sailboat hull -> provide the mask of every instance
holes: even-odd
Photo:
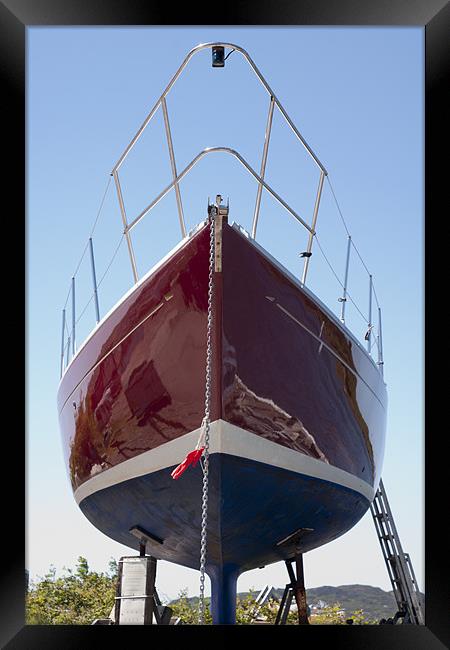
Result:
[[[214,452],[210,458],[209,508],[208,515],[208,565],[235,565],[240,572],[292,557],[293,546],[277,546],[279,542],[298,529],[307,530],[301,544],[302,553],[318,547],[340,536],[360,519],[369,506],[369,500],[360,493],[332,482],[238,456]],[[154,556],[193,568],[199,568],[201,511],[202,471],[199,465],[185,473],[178,481],[173,481],[167,468],[133,478],[96,492],[81,501],[80,508],[89,520],[106,534],[122,544],[130,545],[129,529],[139,526],[161,541],[150,541],[147,550]],[[138,547],[137,539],[131,546]]]
[[[378,485],[384,450],[386,389],[377,367],[343,325],[304,287],[237,227],[219,223],[215,253],[210,478],[208,517],[207,569],[211,578],[216,622],[233,622],[233,605],[228,596],[240,572],[293,556],[293,545],[279,543],[300,528],[302,553],[337,538],[351,528],[367,511]],[[137,550],[139,542],[129,530],[138,525],[152,535],[146,551],[159,558],[194,568],[199,568],[202,471],[200,465],[188,469],[178,480],[171,479],[171,472],[196,445],[204,412],[208,268],[209,264],[209,224],[205,224],[155,269],[102,321],[65,371],[58,394],[60,421],[70,479],[81,510],[98,529],[118,541]]]

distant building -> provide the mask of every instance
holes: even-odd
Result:
[[[319,600],[315,603],[310,605],[310,609],[311,615],[316,615],[321,614],[324,608],[328,607],[328,605],[325,601],[321,600]]]

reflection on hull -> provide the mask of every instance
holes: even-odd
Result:
[[[278,443],[317,459],[328,462],[327,458],[318,447],[313,437],[299,420],[291,416],[280,408],[270,399],[259,397],[245,385],[239,377],[235,375],[233,383],[227,395],[229,405],[226,420],[250,431],[254,431],[264,438]]]
[[[386,395],[384,383],[376,366],[340,323],[307,291],[238,228],[222,224],[222,265],[215,279],[211,420],[228,424],[233,443],[227,452],[219,448],[211,456],[208,544],[208,570],[211,574],[226,570],[236,574],[249,568],[282,559],[274,544],[298,528],[312,528],[304,542],[306,551],[336,538],[354,525],[367,510],[380,476],[384,445]],[[129,533],[130,526],[139,525],[165,541],[150,550],[157,557],[198,568],[199,560],[199,519],[201,507],[201,467],[188,470],[178,482],[169,475],[184,456],[178,457],[185,440],[200,426],[204,413],[209,226],[205,224],[129,294],[95,331],[66,370],[58,394],[60,421],[71,482],[83,512],[96,527],[120,542],[135,549],[137,540]],[[270,450],[272,457],[257,457],[258,444]],[[254,442],[255,457],[251,445],[243,446],[249,435]],[[142,458],[139,473],[128,473]],[[313,473],[303,472],[303,460]]]

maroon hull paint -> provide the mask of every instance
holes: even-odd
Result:
[[[73,360],[62,380],[58,393],[58,403],[68,469],[74,490],[93,475],[199,427],[204,414],[204,393],[206,350],[206,322],[209,240],[209,229],[206,225],[128,297],[98,328]],[[220,397],[214,392],[211,417],[219,418]],[[216,354],[213,372],[215,379],[220,371]],[[215,380],[213,385],[220,386],[220,381]]]
[[[384,444],[385,388],[379,372],[367,355],[319,305],[235,228],[224,223],[222,271],[215,274],[212,419],[221,418],[271,440],[348,471],[372,484],[378,479]],[[209,227],[204,226],[140,285],[101,323],[73,360],[62,379],[57,397],[68,468],[74,490],[95,474],[200,427],[204,412]]]
[[[223,235],[224,272],[223,277],[223,419],[272,441],[296,450],[345,470],[373,485],[379,479],[384,443],[386,389],[380,373],[361,348],[344,333],[342,326],[329,316],[292,280],[268,259],[235,228],[225,227]]]

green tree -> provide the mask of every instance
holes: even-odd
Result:
[[[65,569],[65,575],[57,577],[55,567],[51,566],[46,575],[35,583],[30,583],[26,601],[26,624],[55,625],[90,624],[97,618],[108,618],[114,603],[118,570],[117,562],[111,559],[107,573],[100,573],[90,570],[86,558],[79,557],[75,570]],[[256,591],[252,589],[244,598],[238,598],[236,609],[236,624],[241,625],[253,624],[257,619],[274,625],[279,608],[279,602],[270,599],[259,608],[256,603]],[[362,608],[349,615],[344,614],[340,602],[322,609],[321,613],[310,617],[309,623],[319,625],[341,625],[351,618],[356,625],[377,623],[376,621],[366,620]],[[183,589],[175,602],[169,604],[175,618],[179,618],[184,624],[197,625],[199,614],[199,598],[188,598],[188,589]],[[297,611],[294,607],[288,614],[287,625],[298,625]],[[205,624],[213,624],[209,608],[210,598],[205,598]]]
[[[249,594],[242,598],[238,598],[236,605],[236,624],[241,625],[247,625],[253,623],[256,617],[269,623],[274,623],[276,618],[279,605],[276,601],[270,600],[260,607],[257,606],[256,599],[256,591],[251,589]],[[188,590],[185,588],[179,592],[177,600],[168,604],[173,611],[173,616],[181,620],[183,624],[198,624],[198,598],[188,598]],[[210,599],[205,598],[205,624],[212,624],[212,619],[209,608]],[[288,617],[288,622],[293,620],[297,616],[292,613]]]
[[[189,624],[193,625],[198,624],[199,616],[199,602],[196,598],[194,603],[188,600],[188,591],[186,587],[179,592],[177,600],[169,604],[169,606],[173,612],[172,616],[181,620],[183,624]],[[209,607],[210,599],[205,598],[205,617],[204,615],[205,624],[212,624],[212,619]]]
[[[236,607],[236,625],[246,625],[254,623],[256,619],[269,624],[275,624],[280,603],[275,600],[270,599],[258,608],[256,601],[256,591],[252,590],[244,597],[238,599]],[[376,621],[367,620],[362,609],[354,611],[351,615],[347,615],[343,612],[340,602],[323,608],[320,613],[309,618],[310,624],[321,625],[344,625],[348,619],[352,619],[354,624],[358,625],[367,624],[375,624]],[[180,618],[184,624],[198,624],[198,599],[188,599],[188,593],[185,589],[180,592],[177,600],[169,605],[173,610],[173,615]],[[286,625],[298,625],[297,611],[295,607],[288,614]],[[205,624],[212,624],[212,619],[208,608],[205,620]],[[209,603],[208,598],[204,601]]]
[[[236,624],[250,624],[255,617],[257,613],[257,606],[255,600],[256,592],[252,589],[250,589],[249,593],[246,597],[242,598],[238,598],[236,605]],[[262,614],[261,610],[260,608],[258,615]]]
[[[108,617],[114,603],[117,574],[117,565],[110,561],[110,569],[108,573],[99,573],[89,570],[88,561],[80,556],[74,573],[71,569],[65,569],[66,574],[60,577],[56,577],[56,569],[52,566],[47,574],[35,584],[31,584],[26,599],[26,624],[53,625],[90,624],[97,618],[104,618]]]
[[[347,624],[347,620],[352,620],[354,624],[358,625],[369,624],[375,624],[376,621],[367,620],[362,609],[356,610],[349,615],[344,612],[340,603],[337,603],[323,608],[319,614],[312,616],[309,620],[311,624],[322,625],[338,625]]]

